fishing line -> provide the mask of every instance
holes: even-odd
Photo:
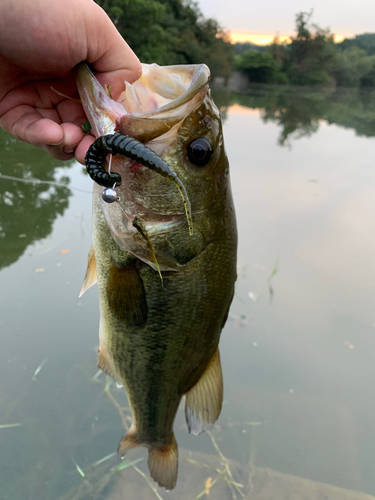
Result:
[[[108,173],[112,172],[111,171],[111,167],[112,159],[113,155],[111,153],[110,156],[108,168]],[[115,184],[116,186],[116,183]]]
[[[69,190],[73,190],[89,194],[92,194],[92,191],[89,191],[78,188],[71,186],[65,185],[67,184],[51,181],[45,181],[38,179],[25,179],[17,177],[7,175],[0,173],[0,179],[9,180],[23,183],[36,184],[45,184],[53,186],[64,187]]]

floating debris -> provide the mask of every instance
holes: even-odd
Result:
[[[354,350],[354,347],[350,342],[346,341],[345,343],[344,341],[344,346],[348,348],[350,350]]]
[[[212,486],[212,477],[210,477],[206,480],[205,485],[205,493],[208,498],[210,494],[210,490]]]
[[[70,249],[62,249],[64,250],[60,250],[59,253],[60,254],[65,255],[63,254],[68,254],[70,251]]]
[[[81,476],[83,478],[85,477],[85,473],[84,472],[81,468],[74,460],[75,459],[72,459],[75,466],[78,472]]]
[[[133,469],[139,474],[143,477],[148,484],[155,495],[158,499],[159,500],[164,500],[158,492],[154,485],[151,482],[147,476],[139,469],[135,466],[133,466]]]
[[[46,270],[43,268],[36,268],[35,271],[37,273],[42,273]]]
[[[271,272],[271,273],[267,279],[269,288],[270,303],[272,303],[273,298],[274,294],[274,290],[271,283],[272,278],[277,274],[279,266],[280,257],[278,255],[277,257],[274,266]]]
[[[100,368],[92,378],[93,381],[96,381],[103,371]]]
[[[249,291],[248,295],[250,299],[254,302],[256,302],[258,300],[259,296],[259,294],[251,291]]]
[[[23,425],[22,423],[15,423],[13,424],[4,424],[0,425],[0,429],[4,429],[9,428],[19,427]]]
[[[229,316],[229,320],[233,321],[235,329],[238,329],[239,327],[243,327],[248,325],[247,315],[242,314],[239,316],[235,315],[231,315]]]
[[[91,465],[96,466],[97,466],[103,463],[118,454],[115,452],[112,453],[104,457]]]
[[[111,469],[113,472],[117,472],[132,466],[132,467],[136,464],[143,460],[143,458],[139,458],[131,462],[127,461],[124,462],[116,466]]]
[[[45,358],[39,366],[38,366],[33,375],[32,378],[33,381],[37,381],[37,376],[40,372],[46,362],[48,358]]]

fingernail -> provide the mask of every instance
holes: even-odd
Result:
[[[74,149],[70,148],[66,147],[68,148],[63,148],[63,152],[66,154],[70,154],[74,153]]]
[[[63,142],[63,140],[58,143],[51,143],[47,145],[49,146],[57,146],[62,144]]]

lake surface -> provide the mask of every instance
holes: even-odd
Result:
[[[254,468],[262,468],[375,496],[375,96],[349,91],[303,91],[257,87],[240,96],[221,89],[215,90],[216,100],[223,113],[226,149],[229,157],[239,233],[238,278],[234,300],[220,343],[225,389],[223,412],[211,435],[189,436],[181,408],[174,425],[183,461],[197,462],[200,473],[205,468],[204,457],[217,457],[223,463],[212,440],[235,468],[234,481],[243,485],[218,488],[223,476],[211,487],[210,498],[248,498]],[[64,163],[51,159],[44,152],[0,132],[0,315],[0,500],[117,499],[145,498],[144,487],[156,499],[154,491],[139,472],[134,472],[133,464],[149,478],[145,448],[129,452],[129,467],[116,473],[120,460],[112,455],[123,432],[121,421],[129,421],[125,394],[96,370],[99,318],[97,288],[93,288],[78,300],[91,238],[91,183],[82,166],[74,162]],[[208,469],[199,480],[181,470],[177,489],[171,492],[156,490],[161,499],[196,498],[218,475]],[[40,183],[19,182],[3,176],[44,181]]]

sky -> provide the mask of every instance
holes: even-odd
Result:
[[[288,37],[294,33],[295,23],[295,14],[300,11],[309,12],[313,7],[314,11],[312,21],[324,28],[329,27],[332,33],[339,35],[338,41],[344,37],[349,37],[366,32],[375,32],[375,0],[198,0],[199,6],[205,17],[214,17],[220,25],[231,32],[233,41],[244,41],[248,40],[258,43],[270,43],[277,32],[280,37]]]

